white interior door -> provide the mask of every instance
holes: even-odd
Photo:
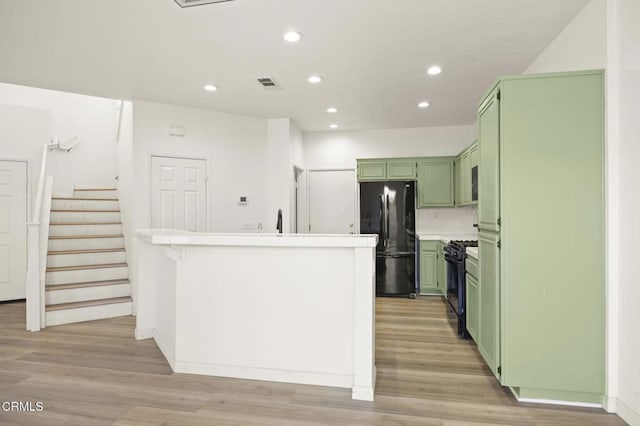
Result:
[[[354,170],[330,170],[326,171],[309,171],[309,180],[308,184],[309,196],[309,232],[314,233],[345,234],[355,233],[355,213],[356,197],[355,186],[356,179]]]
[[[0,161],[0,301],[24,299],[26,295],[27,247],[27,166],[25,162]]]
[[[176,229],[194,232],[207,232],[206,160],[202,160],[152,156],[152,192],[151,203],[153,228]]]

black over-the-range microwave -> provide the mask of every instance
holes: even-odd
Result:
[[[472,184],[471,188],[472,196],[472,201],[477,201],[478,199],[478,166],[474,166],[471,170],[471,176]]]

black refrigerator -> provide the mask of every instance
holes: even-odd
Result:
[[[416,288],[415,281],[416,258],[415,217],[415,182],[409,181],[391,181],[387,182],[360,182],[360,234],[377,234],[379,239],[376,249],[376,294],[380,296],[403,296],[415,297]]]

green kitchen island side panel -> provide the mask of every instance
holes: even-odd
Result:
[[[418,160],[418,186],[417,190],[418,196],[418,208],[439,207],[454,207],[455,203],[454,172],[454,157],[436,157],[432,158],[423,158]]]
[[[589,395],[604,393],[605,314],[604,257],[604,80],[602,71],[585,72],[504,78],[500,84],[500,217],[502,298],[501,303],[502,383],[544,397],[547,389],[547,399],[553,399],[553,392]],[[480,161],[483,168],[487,154],[481,138]],[[485,284],[481,271],[480,284],[483,292]]]
[[[387,179],[387,164],[386,160],[357,160],[358,170],[358,181],[383,181]]]

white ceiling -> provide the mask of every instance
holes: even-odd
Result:
[[[332,120],[340,124],[341,130],[467,124],[474,122],[476,105],[483,93],[500,74],[521,73],[589,0],[241,0],[182,9],[172,0],[21,0],[0,2],[0,81],[105,97],[157,101],[267,118],[290,117],[305,131],[324,131]],[[283,91],[265,91],[254,79],[270,75],[283,87]],[[292,46],[282,40],[282,34],[291,28],[304,33],[301,43]],[[445,69],[438,78],[426,75],[427,66],[438,63]],[[310,86],[305,79],[314,72],[325,78],[320,86]],[[220,91],[210,94],[201,88],[207,81],[220,85]],[[431,107],[421,111],[415,106],[422,98],[431,101]],[[332,104],[341,111],[331,116],[324,111]]]

